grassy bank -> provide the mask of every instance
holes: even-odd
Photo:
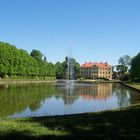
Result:
[[[31,83],[43,83],[54,82],[58,80],[54,77],[49,77],[44,80],[45,79],[0,79],[0,85],[5,84],[25,84],[28,83],[26,84]],[[118,80],[112,80],[108,81],[102,80],[77,80],[78,82],[85,83],[85,82],[88,83],[120,83],[120,81]]]
[[[90,79],[87,79],[83,80],[79,80],[77,81],[83,83],[81,82],[85,83],[83,82],[96,83],[120,83],[122,81],[118,80],[106,80],[98,79],[94,80]]]
[[[99,139],[108,140],[129,139],[140,139],[140,104],[139,104],[126,108],[119,109],[112,111],[108,111],[96,113],[90,113],[78,115],[59,116],[53,117],[28,118],[24,119],[1,119],[0,124],[0,139],[28,139],[81,139]]]
[[[140,91],[140,83],[136,83],[130,82],[128,83],[122,83],[125,85],[138,91]]]
[[[0,84],[15,84],[26,83],[24,84],[29,83],[41,83],[52,82],[56,81],[56,79],[51,77],[52,78],[44,79],[46,80],[34,79],[0,79]]]

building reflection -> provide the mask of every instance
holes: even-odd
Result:
[[[80,87],[79,91],[80,89],[80,96],[84,98],[86,100],[105,100],[111,96],[112,94],[112,83],[108,84],[102,84],[91,86],[85,87],[87,88],[81,87]]]
[[[62,109],[66,107],[66,104],[68,108],[69,107],[78,102],[82,105],[86,102],[83,101],[94,101],[98,101],[98,105],[100,101],[107,101],[108,105],[110,106],[114,104],[116,108],[117,107],[126,106],[139,102],[140,98],[140,94],[130,89],[125,87],[120,84],[104,83],[95,84],[97,83],[92,84],[86,83],[77,83],[68,85],[63,83],[63,84],[59,83],[61,84],[39,84],[23,85],[17,86],[19,85],[5,86],[0,86],[0,117],[22,112],[29,108],[30,112],[34,112],[38,110],[43,107],[44,104],[48,102],[52,104],[48,104],[42,109],[47,110],[48,108],[52,109],[51,105],[54,105],[62,107]]]
[[[101,83],[103,84],[85,85],[66,85],[65,89],[63,86],[60,90],[60,86],[59,89],[59,97],[61,96],[63,98],[64,104],[73,104],[77,99],[82,97],[85,100],[105,100],[111,96],[112,94],[112,83],[106,83],[108,84]],[[61,89],[61,93],[60,91]]]
[[[69,105],[74,103],[75,102],[80,98],[82,98],[87,101],[97,100],[100,101],[107,101],[107,99],[112,99],[116,100],[116,103],[118,107],[127,106],[131,104],[132,102],[131,97],[132,99],[131,90],[126,88],[119,84],[105,83],[99,83],[101,84],[78,85],[73,85],[65,86],[67,87],[61,89],[61,92],[59,92],[59,98],[60,96],[63,100],[65,105]],[[133,102],[133,103],[136,102],[136,98]],[[138,97],[137,99],[139,99]],[[130,101],[131,99],[131,103]]]

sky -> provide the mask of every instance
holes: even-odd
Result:
[[[26,49],[30,53],[34,49],[39,50],[46,56],[48,61],[54,63],[58,61],[62,62],[66,56],[70,56],[75,58],[80,64],[91,61],[104,62],[108,62],[109,64],[116,65],[120,56],[126,55],[135,56],[140,50],[140,0],[0,0],[0,41],[10,43],[14,45],[18,48]]]

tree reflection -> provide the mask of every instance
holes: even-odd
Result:
[[[130,105],[130,100],[131,96],[130,93],[130,89],[129,89],[126,87],[119,84],[114,84],[113,87],[113,93],[118,99],[118,105],[121,107]]]
[[[34,85],[30,84],[31,85],[14,85],[10,86],[7,88],[2,88],[1,86],[0,93],[0,117],[5,116],[13,114],[17,112],[20,112],[24,110],[29,107],[32,111],[33,111],[37,110],[40,106],[42,101],[45,100],[46,96],[47,98],[51,97],[55,90],[55,86],[53,85],[49,85],[37,84],[39,85],[33,84]]]
[[[32,111],[36,111],[41,108],[44,103],[49,100],[54,99],[54,104],[57,104],[57,100],[58,102],[61,98],[64,104],[64,106],[68,106],[73,104],[77,101],[81,99],[94,102],[94,101],[98,101],[98,104],[100,101],[107,102],[109,98],[110,99],[115,98],[115,102],[117,102],[117,107],[126,106],[139,101],[140,99],[140,95],[136,92],[119,84],[106,83],[102,83],[96,84],[97,83],[92,84],[82,83],[84,84],[78,83],[76,83],[72,85],[67,85],[63,83],[64,84],[38,84],[12,85],[0,86],[0,117],[5,116],[13,115],[13,114],[22,112],[28,108],[32,113]],[[44,111],[45,109],[50,107],[49,105],[45,107]],[[113,101],[112,104],[114,104]]]

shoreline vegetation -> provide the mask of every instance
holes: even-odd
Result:
[[[67,79],[68,75],[68,64],[70,68],[71,66],[72,68],[72,74],[69,74],[69,78],[71,79],[75,78],[76,79],[80,77],[80,64],[73,58],[66,56],[64,61],[63,62],[59,62],[59,61],[54,64],[53,63],[48,61],[46,56],[44,56],[42,52],[38,50],[34,50],[34,48],[29,54],[26,50],[17,48],[17,47],[11,44],[3,42],[0,42],[0,79],[33,79],[48,80],[48,77],[55,77],[58,79]]]
[[[55,68],[54,64],[51,63],[46,61],[46,57],[45,56],[43,60],[43,54],[38,50],[31,50],[33,51],[29,54],[26,50],[15,48],[17,47],[8,43],[0,42],[0,78],[3,79],[42,79],[47,80],[49,76],[50,77],[55,77]]]
[[[0,139],[48,139],[88,139],[94,139],[92,138],[99,139],[108,139],[112,140],[125,139],[140,139],[140,103],[125,107],[124,107],[117,109],[92,113],[87,113],[70,115],[58,116],[39,117],[25,118],[12,119],[10,118],[1,118],[0,121]],[[122,83],[132,88],[140,91],[140,83],[134,83],[131,82],[127,83]]]
[[[0,79],[0,85],[7,84],[20,84],[33,83],[45,83],[56,82],[56,81],[55,77],[51,77],[46,80],[42,80],[38,79],[39,80],[35,79],[15,79],[17,80],[13,79]]]

